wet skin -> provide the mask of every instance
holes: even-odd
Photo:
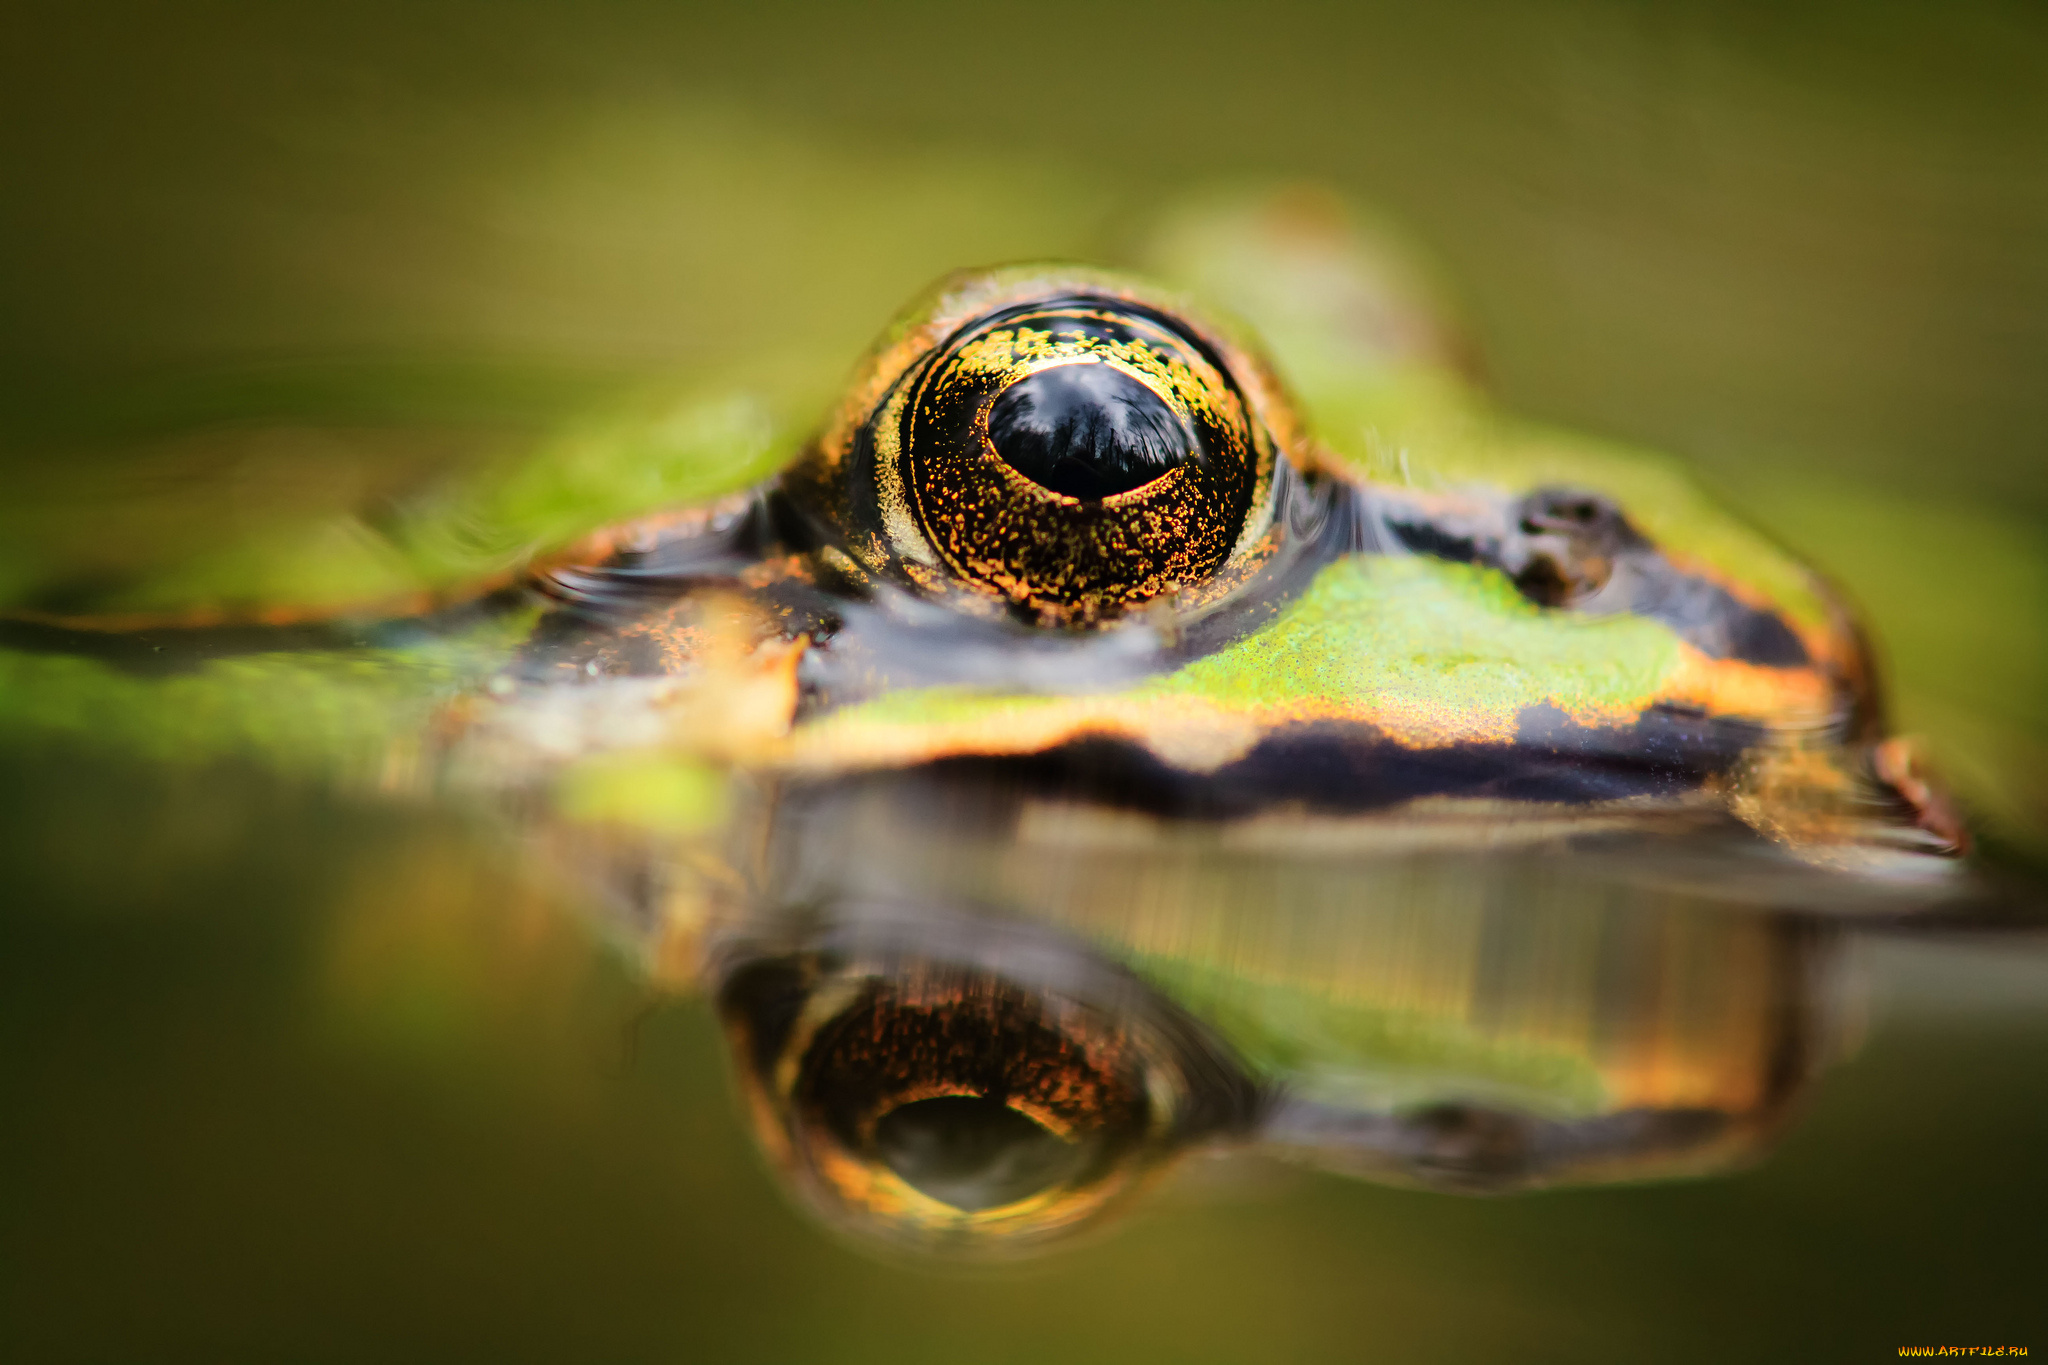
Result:
[[[792,468],[758,490],[605,534],[536,582],[557,603],[517,668],[522,685],[621,677],[688,679],[693,705],[734,707],[758,723],[728,727],[701,747],[751,770],[805,778],[920,765],[1001,766],[1010,778],[1163,814],[1240,820],[1278,809],[1365,814],[1428,798],[1733,817],[1797,859],[1928,877],[1966,841],[1960,825],[1885,731],[1862,641],[1823,584],[1779,551],[1710,510],[1664,508],[1669,535],[1592,478],[1555,482],[1537,459],[1527,481],[1382,482],[1317,442],[1258,353],[1173,295],[1129,278],[1054,266],[968,274],[947,281],[892,328],[823,432]],[[490,723],[517,728],[516,703]]]
[[[1033,1245],[1092,1223],[1184,1151],[1254,1143],[1369,1177],[1472,1191],[1716,1169],[1758,1151],[1835,1050],[1828,915],[1925,915],[1977,896],[1962,825],[1907,745],[1888,736],[1863,642],[1823,582],[1659,467],[1497,417],[1457,373],[1455,343],[1410,301],[1375,296],[1325,243],[1274,337],[1319,405],[1304,413],[1249,332],[1146,280],[1064,265],[969,272],[945,280],[888,329],[812,442],[766,483],[549,548],[511,587],[480,583],[430,615],[356,627],[421,719],[371,754],[385,785],[421,784],[518,813],[538,846],[603,890],[658,975],[718,996],[757,1133],[790,1183],[840,1227],[948,1254]],[[136,635],[51,613],[17,626],[16,643],[87,649],[131,667],[334,643],[311,610],[286,626],[191,618]],[[1254,218],[1251,246],[1286,265],[1302,226]],[[261,674],[237,684],[262,707]]]

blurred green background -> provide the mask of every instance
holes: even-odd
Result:
[[[2039,849],[2048,792],[2048,11],[2004,4],[960,5],[355,4],[13,4],[0,37],[0,590],[89,596],[287,509],[377,509],[459,471],[507,466],[580,419],[687,376],[801,377],[764,420],[796,431],[888,315],[931,276],[962,264],[1047,254],[1128,260],[1162,201],[1211,184],[1319,181],[1388,211],[1430,254],[1461,305],[1493,388],[1522,411],[1678,452],[1736,504],[1844,579],[1884,641],[1903,723],[1923,730],[2008,843]],[[2039,981],[1880,949],[1911,999],[1770,1166],[1717,1184],[1473,1204],[1265,1171],[1216,1178],[1109,1241],[1013,1281],[940,1277],[863,1262],[785,1212],[743,1146],[703,1012],[653,1000],[547,890],[513,884],[471,831],[435,815],[365,808],[232,768],[161,773],[65,742],[11,737],[0,784],[11,908],[0,916],[7,1194],[0,1202],[0,1350],[17,1359],[1021,1359],[1326,1360],[1867,1359],[1913,1341],[2028,1342],[2040,1305],[2048,1100]],[[1934,1008],[1944,991],[2005,1001],[1974,1013]]]

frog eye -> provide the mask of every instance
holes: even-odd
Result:
[[[859,1234],[926,1250],[972,1253],[1021,1249],[1091,1220],[1137,1186],[1175,1130],[1187,1083],[1170,1046],[1122,1014],[1024,985],[984,969],[942,964],[830,969],[786,960],[757,964],[729,979],[720,1002],[736,1041],[758,1136],[797,1189],[831,1221]]]
[[[855,494],[846,505],[875,509],[866,561],[895,568],[926,588],[962,587],[1042,625],[1088,625],[1145,602],[1208,585],[1227,567],[1252,557],[1267,527],[1280,439],[1273,386],[1255,362],[1211,330],[1128,289],[1077,287],[1074,278],[1050,278],[966,291],[978,307],[942,308],[877,360],[878,375],[860,393],[873,402],[846,425],[844,473],[872,485],[871,501]]]

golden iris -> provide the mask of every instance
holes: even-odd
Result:
[[[1269,525],[1272,484],[1287,429],[1272,381],[1257,363],[1217,333],[1125,280],[1078,271],[1016,271],[960,277],[873,357],[846,410],[790,484],[836,520],[857,560],[938,592],[957,588],[1043,625],[1089,625],[1139,604],[1210,585],[1226,567],[1256,560]]]

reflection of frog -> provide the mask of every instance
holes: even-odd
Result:
[[[998,778],[923,770],[785,788],[735,831],[748,888],[702,935],[751,1118],[776,1169],[827,1220],[858,1236],[950,1256],[1023,1251],[1097,1222],[1183,1154],[1249,1148],[1381,1182],[1474,1193],[1716,1172],[1756,1158],[1841,1044],[1834,928],[1807,919],[1732,910],[1711,893],[1678,885],[1663,857],[1675,843],[1623,818],[1583,821],[1436,804],[1367,824],[1302,816],[1224,823],[1164,820],[1019,790]]]
[[[1456,349],[1343,239],[1266,209],[1214,228],[1212,289],[1260,321],[1320,426],[1311,427],[1249,338],[1149,283],[1067,266],[959,274],[887,333],[813,443],[761,486],[622,526],[544,556],[523,586],[421,620],[279,636],[235,625],[95,645],[129,665],[253,653],[200,664],[207,706],[245,707],[267,751],[335,716],[367,676],[425,718],[356,758],[387,787],[419,776],[548,814],[536,832],[610,878],[661,963],[715,978],[761,1130],[793,1176],[858,1225],[941,1237],[1059,1230],[1107,1203],[1157,1156],[1203,1138],[1257,1138],[1353,1171],[1480,1189],[1704,1168],[1753,1150],[1824,1055],[1815,934],[1781,919],[1727,917],[1700,902],[1899,914],[1968,896],[1961,826],[1881,721],[1862,647],[1833,598],[1798,563],[1716,512],[1665,468],[1496,417],[1443,362]],[[135,698],[75,672],[59,682],[109,717]],[[42,623],[21,638],[43,646],[87,644],[74,622]],[[318,646],[317,689],[304,662],[277,671],[283,643]]]

